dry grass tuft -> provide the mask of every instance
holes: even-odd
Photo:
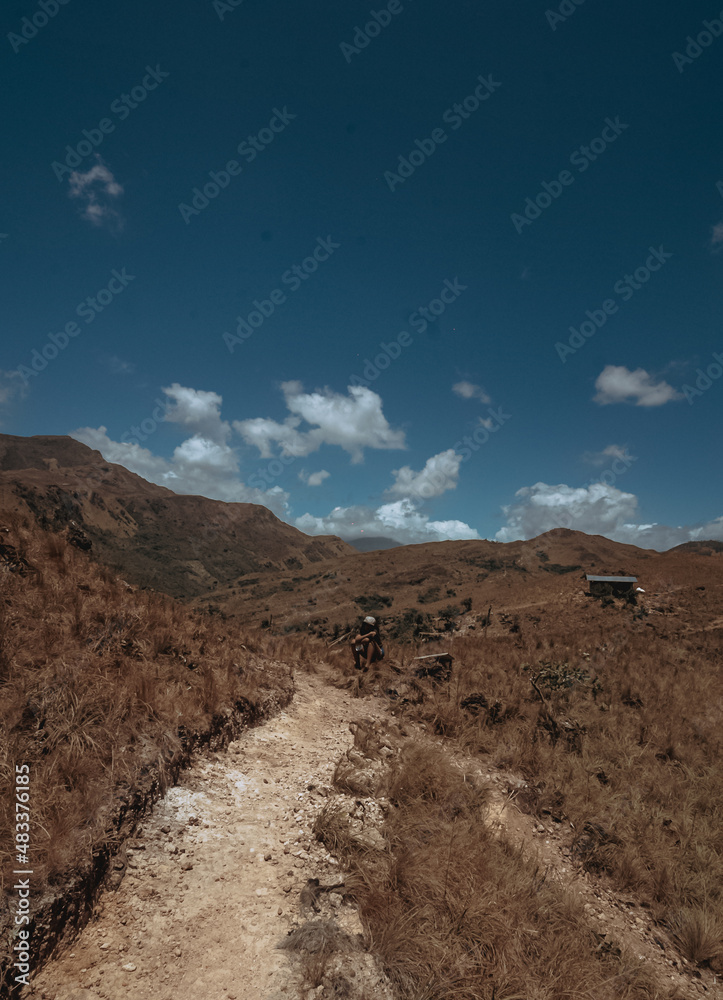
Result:
[[[695,907],[680,910],[671,916],[669,927],[684,956],[690,961],[700,965],[720,963],[723,953],[723,927],[718,919],[705,909]]]
[[[325,980],[334,979],[341,986],[346,985],[346,981],[340,975],[330,976],[330,961],[336,953],[353,951],[359,946],[331,920],[318,919],[309,921],[294,929],[276,947],[300,953],[302,980],[307,989],[317,989]]]
[[[342,948],[350,948],[352,944],[351,940],[332,920],[319,919],[307,921],[298,927],[291,930],[287,936],[277,947],[283,949],[306,952],[312,954],[324,954],[328,956],[333,952]]]

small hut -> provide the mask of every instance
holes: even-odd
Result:
[[[607,596],[620,597],[628,597],[634,595],[635,592],[634,587],[637,582],[637,578],[633,576],[602,576],[586,574],[586,579],[589,585],[589,592],[592,596],[601,597]]]

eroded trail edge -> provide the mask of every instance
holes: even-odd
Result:
[[[209,754],[192,764],[144,822],[138,836],[128,843],[127,870],[117,889],[104,893],[94,917],[68,952],[47,964],[30,987],[43,997],[70,1000],[126,997],[132,1000],[153,996],[157,1000],[276,1000],[299,995],[304,969],[292,950],[277,947],[309,916],[318,919],[315,906],[306,913],[300,895],[310,877],[329,885],[342,881],[338,864],[313,837],[312,822],[329,795],[334,767],[340,754],[352,744],[349,723],[360,714],[363,704],[312,675],[296,674],[297,691],[293,704],[257,729],[247,731],[223,753]],[[387,993],[370,956],[363,951],[360,925],[355,910],[338,891],[325,894],[324,907],[332,913],[354,956],[348,973],[379,997]],[[362,711],[366,717],[385,714],[382,704],[365,698]],[[314,955],[314,942],[305,954]]]

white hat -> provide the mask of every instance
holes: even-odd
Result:
[[[376,622],[375,618],[371,616],[366,616],[368,617],[365,617],[364,621],[369,624],[374,625]]]

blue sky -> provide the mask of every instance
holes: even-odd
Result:
[[[12,434],[72,434],[114,461],[179,492],[263,503],[306,532],[384,535],[405,542],[465,537],[519,539],[560,525],[661,549],[692,538],[723,538],[719,418],[723,408],[723,339],[720,333],[723,230],[723,10],[709,3],[531,2],[459,2],[451,10],[419,0],[269,5],[252,0],[208,0],[163,7],[136,2],[110,7],[48,0],[4,5],[2,80],[6,101],[0,257],[5,276],[0,357],[0,430]]]

